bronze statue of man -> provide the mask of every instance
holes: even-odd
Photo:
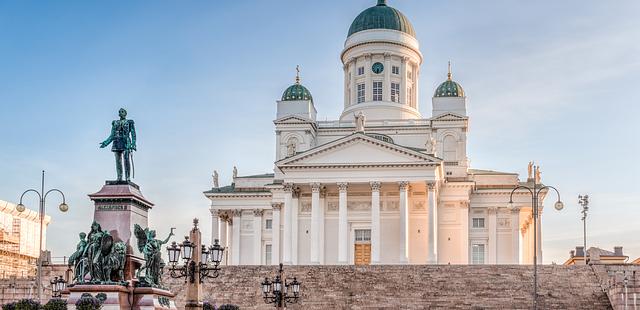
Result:
[[[124,162],[125,181],[130,181],[131,161],[132,152],[136,150],[136,134],[133,120],[126,119],[127,112],[123,107],[119,111],[119,119],[112,122],[112,127],[110,136],[100,144],[100,148],[103,148],[112,143],[112,152],[114,152],[116,162],[117,180],[122,182],[122,167]]]

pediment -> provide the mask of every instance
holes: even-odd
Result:
[[[373,165],[377,166],[402,165],[438,165],[442,161],[437,158],[405,147],[373,138],[362,133],[356,133],[317,147],[288,158],[279,161],[275,164],[280,168],[307,166],[366,166]]]
[[[465,116],[455,113],[451,112],[447,112],[447,113],[442,114],[432,118],[432,120],[437,121],[442,121],[461,120],[467,120],[468,118],[469,117]]]
[[[279,124],[287,124],[287,123],[291,124],[310,123],[314,123],[314,121],[310,119],[295,115],[287,115],[289,116],[284,116],[280,118],[275,120],[274,123]]]

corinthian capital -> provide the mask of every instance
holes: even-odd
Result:
[[[398,182],[400,190],[402,191],[407,190],[409,186],[409,182],[407,181],[402,181]]]
[[[315,182],[314,182],[310,184],[312,192],[316,193],[319,192],[321,187],[321,183]]]
[[[338,188],[340,192],[347,191],[348,185],[348,183],[344,182],[341,182],[337,183]]]
[[[284,186],[284,192],[292,192],[293,188],[293,184],[289,183],[285,183]]]
[[[382,183],[377,181],[374,181],[370,182],[370,184],[372,191],[376,191],[376,192],[380,190],[381,184]]]
[[[272,202],[274,203],[271,203],[272,209],[275,211],[280,211],[280,210],[282,207],[283,203],[276,202]]]

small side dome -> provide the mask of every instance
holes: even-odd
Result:
[[[354,20],[351,25],[348,33],[348,37],[357,32],[372,29],[386,29],[400,31],[408,34],[413,37],[416,37],[414,29],[407,17],[396,9],[386,5],[386,0],[378,0],[377,5],[369,8],[360,13]]]
[[[434,97],[465,97],[464,90],[460,84],[452,80],[451,65],[449,61],[448,77],[446,81],[440,84],[435,90]]]
[[[281,101],[283,101],[309,100],[313,102],[312,96],[309,90],[304,86],[300,84],[299,69],[299,65],[296,68],[297,73],[295,83],[287,88],[284,92]]]

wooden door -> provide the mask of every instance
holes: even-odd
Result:
[[[358,244],[355,244],[354,255],[354,261],[355,265],[369,265],[371,261],[371,244],[363,244],[365,243],[360,244],[356,243]]]

